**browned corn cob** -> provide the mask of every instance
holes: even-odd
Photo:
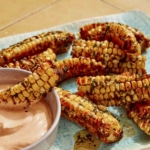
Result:
[[[48,60],[56,61],[56,55],[53,51],[53,50],[49,48],[45,51],[44,51],[37,55],[29,56],[27,57],[14,62],[11,62],[7,64],[5,64],[1,66],[0,67],[15,68],[25,69],[26,70],[33,71],[37,64],[40,64]]]
[[[80,77],[77,79],[78,89],[78,94],[83,96],[83,95],[88,97],[96,103],[99,104],[104,101],[106,100],[106,106],[107,104],[112,105],[117,105],[119,104],[126,105],[140,101],[146,101],[150,96],[150,76],[148,75],[141,76],[136,74],[132,74],[134,75],[116,75],[108,76],[84,77]],[[119,102],[120,100],[120,104]]]
[[[104,22],[106,23],[98,23],[88,24],[80,28],[80,35],[82,39],[89,40],[94,40],[101,41],[106,40],[111,41],[119,45],[121,48],[122,49],[128,52],[141,54],[141,46],[138,42],[133,32],[123,25],[118,23],[108,22]]]
[[[123,24],[120,24],[124,26],[133,33],[136,38],[138,42],[139,43],[140,43],[143,53],[145,50],[148,50],[146,49],[150,47],[150,39],[145,35],[143,34],[145,33],[143,33],[139,30],[137,28],[133,28],[127,25]]]
[[[129,54],[124,53],[124,51],[120,49],[118,45],[117,45],[112,42],[108,42],[107,40],[99,42],[100,41],[91,40],[93,41],[87,40],[87,41],[80,39],[74,42],[71,54],[73,58],[74,57],[78,57],[82,56],[91,58],[96,60],[97,61],[101,61],[103,65],[105,65],[107,70],[110,71],[107,73],[122,73],[127,71],[133,73],[146,73],[145,67],[146,57],[145,55],[134,55],[127,53]]]
[[[74,34],[68,32],[62,31],[50,31],[52,32],[42,33],[37,35],[30,38],[28,38],[22,41],[7,48],[0,51],[0,65],[1,65],[14,61],[18,60],[29,55],[34,55],[40,53],[48,48],[52,48],[55,54],[63,53],[68,51],[72,43],[75,38]]]
[[[96,105],[89,100],[89,99],[78,96],[70,92],[57,87],[55,89],[57,92],[59,96],[61,103],[61,114],[66,118],[80,125],[88,130],[92,133],[100,138],[100,140],[106,143],[111,143],[119,140],[122,136],[122,129],[117,120],[117,119],[112,116],[110,112],[107,111],[105,107],[101,105],[101,106]]]
[[[127,109],[127,113],[128,115],[140,128],[142,130],[147,134],[150,135],[150,102],[149,100],[145,102],[138,102],[129,106]]]
[[[25,107],[40,100],[41,98],[45,97],[48,92],[55,86],[56,86],[59,79],[61,75],[61,71],[60,70],[52,69],[53,65],[51,61],[47,61],[40,65],[37,65],[35,71],[27,77],[25,78],[17,84],[1,92],[0,93],[0,105],[3,105],[7,107],[11,106],[10,107],[12,108],[16,106],[16,107],[21,108],[20,105]]]
[[[63,75],[61,79],[61,81],[62,81],[69,78],[74,77],[88,75],[93,75],[91,76],[100,75],[104,75],[105,73],[105,67],[101,62],[97,62],[93,59],[82,57],[78,58],[67,58],[63,60],[56,61],[55,64],[56,69],[61,69],[63,71]]]

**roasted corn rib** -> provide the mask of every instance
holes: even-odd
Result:
[[[141,54],[141,49],[145,49],[145,48],[149,47],[149,39],[141,32],[136,29],[131,30],[131,26],[130,28],[127,26],[123,24],[111,22],[107,22],[101,23],[98,22],[98,23],[87,24],[80,28],[80,36],[82,39],[89,40],[96,40],[101,41],[105,40],[112,41],[117,44],[123,49],[128,52]]]
[[[70,92],[57,87],[55,87],[55,89],[57,92],[59,96],[61,103],[61,114],[66,118],[80,125],[88,130],[95,135],[100,138],[100,140],[106,143],[111,143],[119,140],[122,136],[122,129],[118,121],[115,117],[111,115],[111,113],[107,111],[105,107],[101,105],[101,106],[96,105],[89,100],[89,99],[78,96]]]
[[[138,42],[139,43],[140,43],[143,53],[146,49],[147,50],[148,47],[149,49],[150,45],[150,39],[142,32],[138,29],[136,28],[134,28],[130,26],[124,24],[120,24],[124,26],[133,33],[136,38]]]
[[[127,72],[127,71],[131,73],[139,73],[141,74],[146,73],[145,67],[146,61],[146,56],[144,55],[134,55],[129,53],[125,53],[124,51],[120,49],[118,45],[108,41],[107,40],[99,42],[100,41],[90,40],[84,40],[80,39],[74,41],[73,46],[71,53],[72,57],[78,57],[82,56],[84,57],[88,57],[97,61],[101,61],[104,66],[105,64],[107,71],[108,69],[108,73],[120,73]]]
[[[55,54],[63,53],[68,51],[71,45],[75,38],[74,34],[70,33],[71,32],[59,31],[48,31],[50,32],[45,32],[24,40],[7,48],[0,51],[0,65],[1,65],[14,61],[18,60],[29,55],[34,55],[40,53],[48,48],[52,48]]]
[[[86,96],[88,97],[96,103],[101,105],[101,101],[103,102],[102,104],[104,104],[103,100],[104,102],[106,99],[106,106],[107,104],[112,105],[110,104],[115,105],[121,104],[124,105],[129,105],[129,104],[141,101],[146,101],[150,96],[150,77],[149,75],[145,75],[141,76],[137,74],[129,75],[130,74],[124,75],[125,74],[121,75],[103,76],[90,77],[92,76],[85,77],[81,77],[77,78],[78,92],[79,95]],[[107,102],[108,100],[109,102],[109,103]],[[121,101],[120,102],[120,103],[117,102]]]
[[[128,106],[127,111],[127,113],[129,117],[130,118],[138,125],[140,129],[144,131],[146,134],[150,135],[150,99],[149,99],[145,102],[138,102],[134,104]]]
[[[30,56],[24,57],[24,58],[14,62],[11,62],[7,64],[1,65],[0,67],[7,68],[18,68],[27,70],[32,72],[34,70],[34,66],[35,68],[37,64],[40,64],[48,60],[55,61],[56,61],[56,55],[53,51],[53,50],[49,48],[45,51],[44,51],[37,55]]]
[[[60,81],[63,81],[69,78],[74,77],[88,75],[94,76],[99,74],[100,75],[104,75],[106,73],[105,66],[100,62],[96,62],[95,59],[93,59],[82,57],[78,57],[80,58],[67,58],[63,60],[59,60],[55,62],[55,65],[56,69],[61,69],[63,73],[63,75]]]
[[[16,84],[9,88],[5,90],[0,92],[0,105],[4,105],[6,107],[11,107],[15,106],[19,108],[20,108],[20,105],[25,107],[40,100],[41,98],[45,97],[48,92],[55,86],[56,86],[59,79],[61,75],[61,70],[59,70],[53,69],[53,63],[50,61],[46,61],[40,65],[38,64],[32,74],[25,78],[17,84]]]

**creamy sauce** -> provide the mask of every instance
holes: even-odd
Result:
[[[86,130],[84,129],[79,131],[74,135],[75,144],[74,145],[74,150],[97,150],[99,148],[101,141],[98,139],[93,135]]]
[[[0,150],[18,150],[27,146],[33,143],[43,136],[47,131],[50,127],[52,123],[52,115],[50,110],[48,106],[47,105],[46,101],[42,100],[37,103],[25,109],[18,109],[20,110],[14,109],[0,109]],[[0,85],[0,90],[6,89],[9,85]]]

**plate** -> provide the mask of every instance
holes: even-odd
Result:
[[[21,34],[16,35],[0,39],[0,49],[7,47],[28,37],[41,33],[45,31],[58,30],[64,30],[69,31],[75,34],[76,36],[79,31],[79,28],[84,25],[87,24],[95,22],[118,22],[126,24],[132,27],[138,28],[142,32],[149,37],[150,37],[150,20],[149,16],[142,12],[137,10],[133,11],[131,11],[119,14],[101,17],[96,17],[77,21],[66,24],[59,26],[38,31]],[[100,148],[99,146],[98,150],[119,150],[123,148],[125,150],[139,150],[150,147],[150,136],[146,135],[143,131],[139,129],[137,125],[131,120],[127,118],[126,111],[121,107],[109,107],[108,109],[115,115],[119,118],[120,122],[121,125],[124,126],[124,133],[123,138],[119,141],[112,144],[108,144],[100,143]],[[74,139],[73,137],[75,133],[83,129],[81,127],[74,123],[62,117],[61,117],[59,125],[57,137],[52,147],[51,146],[51,150],[73,150],[74,144]],[[59,86],[64,88],[73,92],[77,91],[77,87],[75,82],[76,80],[77,79],[73,78],[66,81],[59,85]],[[147,58],[146,67],[147,72],[150,73],[150,67],[149,69],[150,63],[150,52],[149,50],[146,54]],[[70,57],[71,48],[68,53],[62,54],[57,56],[57,60],[63,59],[69,57]]]

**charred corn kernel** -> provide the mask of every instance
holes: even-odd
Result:
[[[13,99],[10,97],[7,98],[9,104],[13,104]]]
[[[43,74],[42,73],[41,78],[44,82],[47,82],[49,78],[47,74]]]
[[[29,97],[29,93],[27,91],[23,91],[22,93],[24,97]]]
[[[142,81],[137,81],[137,84],[139,88],[142,88],[143,86]]]
[[[149,126],[150,120],[149,116],[150,104],[149,100],[145,102],[138,102],[134,104],[130,105],[125,109],[127,109],[127,113],[128,117],[132,119],[139,127],[142,130],[147,134],[150,135],[150,128]]]
[[[40,90],[41,95],[42,94],[46,93],[46,91],[44,87],[41,87]]]
[[[37,83],[40,87],[44,86],[44,82],[42,80],[38,80]]]
[[[39,91],[40,88],[37,83],[34,83],[32,86],[33,90],[35,91]]]
[[[131,90],[131,86],[130,82],[126,82],[125,85],[126,90]]]
[[[1,50],[0,55],[0,64],[2,65],[6,63],[8,63],[14,60],[20,60],[20,59],[29,55],[34,55],[43,51],[47,49],[48,48],[52,48],[55,53],[57,54],[61,53],[66,52],[68,51],[72,43],[75,39],[75,36],[71,33],[63,31],[50,31],[52,32],[42,33],[37,35],[30,38],[24,40],[9,47],[5,49]]]
[[[16,93],[20,93],[21,90],[19,89],[17,85],[14,85],[14,92]]]
[[[48,81],[49,83],[52,87],[56,86],[55,82],[57,82],[52,78],[51,77]]]
[[[70,120],[71,120],[85,128],[98,137],[102,141],[106,143],[111,143],[120,139],[122,135],[122,129],[115,117],[112,116],[110,112],[108,112],[106,108],[104,106],[96,105],[89,100],[89,99],[78,96],[68,91],[55,87],[55,89],[57,92],[59,96],[61,102],[62,112],[61,111],[62,116]]]
[[[116,105],[119,104],[118,101],[119,99],[123,106],[124,105],[129,105],[130,103],[134,103],[138,101],[145,101],[150,95],[149,89],[150,87],[149,81],[150,83],[149,77],[150,76],[146,74],[142,76],[135,74],[126,73],[119,75],[103,76],[99,76],[93,77],[95,76],[90,76],[78,77],[76,82],[78,86],[78,92],[77,92],[79,95],[89,97],[94,103],[98,104],[102,104],[101,102],[105,103],[104,102],[104,100],[107,100],[106,104],[110,103],[111,104],[115,104],[115,100],[116,101]],[[110,101],[113,100],[113,102]],[[83,89],[84,86],[84,91]]]
[[[120,90],[125,91],[125,88],[124,83],[120,83]]]
[[[34,94],[35,97],[40,97],[40,93],[35,91]]]
[[[20,100],[21,101],[23,102],[25,99],[25,97],[20,93],[19,92],[18,97]]]
[[[32,73],[31,76],[32,74],[36,81],[37,80],[40,78],[38,74],[34,72],[33,71],[33,75]],[[29,77],[30,78],[30,74]]]
[[[14,100],[16,104],[19,103],[20,103],[20,101],[19,97],[14,96]]]
[[[149,86],[149,81],[146,79],[145,79],[142,81],[144,86],[146,87]]]
[[[11,95],[15,95],[16,94],[14,90],[15,89],[10,88],[10,93]],[[4,94],[3,95],[3,96],[8,94],[9,91]],[[6,98],[5,97],[5,99],[6,99]]]

